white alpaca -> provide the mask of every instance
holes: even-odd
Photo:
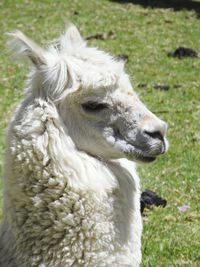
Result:
[[[158,155],[166,151],[167,144],[165,139],[166,129],[166,124],[150,112],[140,101],[138,97],[133,91],[128,77],[124,71],[123,64],[100,50],[93,48],[88,48],[76,28],[72,24],[61,38],[46,50],[42,49],[20,32],[10,34],[14,48],[18,53],[27,57],[33,62],[33,68],[28,79],[26,98],[17,109],[11,123],[8,134],[6,160],[4,178],[4,219],[1,227],[0,248],[0,267],[7,267],[136,267],[140,265],[141,259],[141,238],[142,226],[140,212],[140,191],[139,180],[135,170],[135,161],[149,162],[154,160]]]

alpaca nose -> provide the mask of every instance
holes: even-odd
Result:
[[[163,140],[163,139],[167,132],[167,123],[161,120],[156,117],[152,120],[149,120],[144,123],[142,129],[143,127],[143,132],[149,136],[154,139],[158,139]]]
[[[153,123],[154,122],[152,122],[144,127],[143,130],[143,134],[149,139],[146,139],[150,141],[157,144],[156,147],[156,153],[162,154],[166,152],[168,148],[166,139],[164,138],[166,134],[167,130],[167,123],[164,122],[159,119],[157,119],[157,121]]]
[[[167,144],[164,138],[164,136],[161,132],[157,131],[153,132],[144,131],[144,134],[150,138],[150,140],[158,142],[158,140],[160,144],[160,148],[159,152],[160,154],[164,154],[168,148]]]
[[[158,139],[162,141],[163,141],[163,135],[158,131],[152,132],[144,131],[145,134],[154,139]]]

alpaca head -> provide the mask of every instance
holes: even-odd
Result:
[[[105,159],[112,159],[126,157],[135,161],[149,162],[154,160],[157,156],[163,153],[167,150],[167,142],[165,137],[167,128],[166,123],[159,119],[145,107],[133,90],[128,75],[125,73],[123,64],[109,55],[95,48],[88,48],[75,26],[71,25],[61,37],[45,51],[20,32],[11,33],[12,40],[12,44],[19,53],[28,57],[34,65],[33,71],[31,72],[28,93],[34,98],[41,98],[55,106],[58,112],[61,123],[65,125],[65,131],[72,139],[77,149],[85,152],[91,155]]]

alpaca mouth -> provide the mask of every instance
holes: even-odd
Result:
[[[155,161],[157,157],[158,156],[165,153],[167,151],[168,147],[168,143],[163,138],[162,142],[157,138],[159,140],[150,140],[148,143],[145,139],[146,142],[141,142],[136,144],[130,140],[130,139],[125,136],[125,137],[120,133],[119,129],[114,129],[115,143],[115,147],[120,150],[125,154],[127,158],[133,161],[139,162],[148,163]]]
[[[148,163],[150,163],[156,160],[156,156],[150,156],[145,154],[140,151],[137,151],[135,148],[134,151],[133,151],[126,153],[129,159],[132,160],[139,162]]]
[[[140,162],[147,163],[148,163],[152,162],[156,160],[156,157],[152,157],[148,156],[147,158],[147,156],[139,155],[135,157],[136,160]]]

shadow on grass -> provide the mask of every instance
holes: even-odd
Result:
[[[175,11],[187,10],[192,11],[193,9],[196,13],[198,18],[200,18],[200,2],[198,2],[190,0],[110,0],[113,2],[117,2],[122,4],[131,3],[140,5],[146,8],[153,8],[151,9],[157,8],[161,8],[166,9],[170,8],[174,10]]]

